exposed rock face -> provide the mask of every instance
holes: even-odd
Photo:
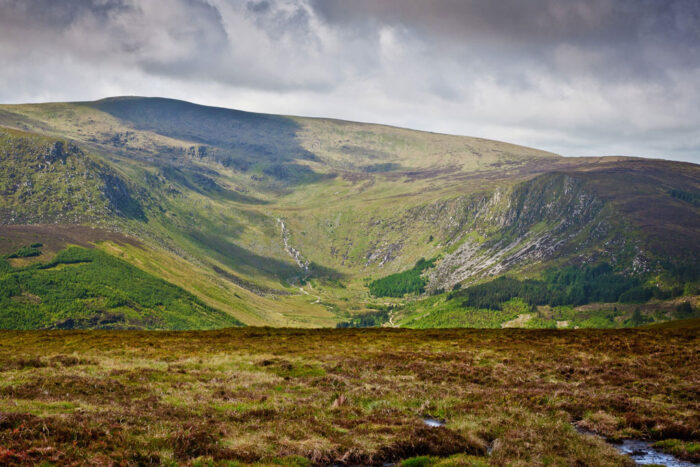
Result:
[[[58,161],[65,161],[68,154],[66,152],[64,143],[61,141],[56,141],[49,147],[44,155],[44,160],[50,163]],[[71,144],[69,144],[69,152],[78,152],[79,150]]]
[[[390,243],[390,244],[372,248],[367,255],[367,259],[366,266],[372,263],[377,263],[380,268],[384,266],[388,262],[392,261],[403,246],[401,243]]]
[[[70,142],[32,135],[18,135],[14,133],[0,131],[0,194],[2,198],[0,205],[0,224],[72,223],[92,223],[108,219],[114,214],[122,217],[145,220],[145,214],[125,180],[109,167],[92,159],[81,148]]]
[[[612,233],[604,212],[605,203],[586,190],[582,182],[565,174],[549,174],[520,184],[508,190],[498,190],[488,198],[464,200],[459,217],[451,220],[454,235],[447,244],[456,248],[442,260],[430,274],[428,291],[452,288],[456,283],[498,274],[521,266],[534,264],[552,258],[563,250],[571,254],[584,251],[589,246],[604,239]]]
[[[353,226],[354,212],[334,213],[322,222],[333,227],[327,230],[332,258],[339,262],[357,265],[384,275],[408,269],[422,256],[426,258],[442,254],[442,258],[429,273],[428,292],[451,288],[457,283],[499,274],[511,270],[520,270],[552,259],[580,263],[598,259],[622,266],[633,273],[646,267],[644,252],[634,242],[634,235],[628,235],[625,218],[608,202],[594,191],[585,179],[562,173],[550,173],[513,185],[436,201],[402,210],[377,212]],[[299,245],[303,251],[313,251],[313,244]],[[352,249],[363,253],[352,258]]]

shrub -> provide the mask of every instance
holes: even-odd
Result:
[[[32,244],[32,246],[24,246],[15,252],[7,256],[9,258],[16,258],[35,257],[41,255],[41,251],[35,245],[42,245],[40,244]]]

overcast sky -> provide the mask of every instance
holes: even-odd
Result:
[[[532,146],[570,156],[623,154],[686,160],[700,163],[700,0],[176,0],[0,0],[0,103],[89,100],[118,95],[139,95],[173,97],[199,103],[263,112],[330,117],[390,124],[425,130],[484,137]]]

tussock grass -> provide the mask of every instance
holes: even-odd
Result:
[[[626,465],[630,463],[601,439],[578,434],[574,424],[613,439],[633,437],[662,441],[658,446],[692,459],[700,437],[699,373],[700,343],[696,324],[684,329],[588,330],[583,331],[350,329],[346,330],[304,330],[252,328],[199,332],[117,332],[113,331],[1,332],[0,369],[4,382],[0,388],[0,461],[11,464],[82,463],[227,465],[231,463],[269,465],[374,465],[406,461],[406,465]],[[433,428],[423,425],[424,416],[445,420],[445,427]]]

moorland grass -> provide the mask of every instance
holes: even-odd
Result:
[[[405,461],[407,465],[632,465],[600,438],[578,434],[574,424],[614,439],[632,437],[663,442],[656,445],[696,462],[700,435],[700,340],[697,319],[679,327],[615,330],[413,330],[379,329],[311,330],[248,328],[199,332],[91,331],[7,331],[0,333],[0,464],[175,464],[375,465]],[[428,416],[446,421],[445,427],[429,428],[421,420]]]

